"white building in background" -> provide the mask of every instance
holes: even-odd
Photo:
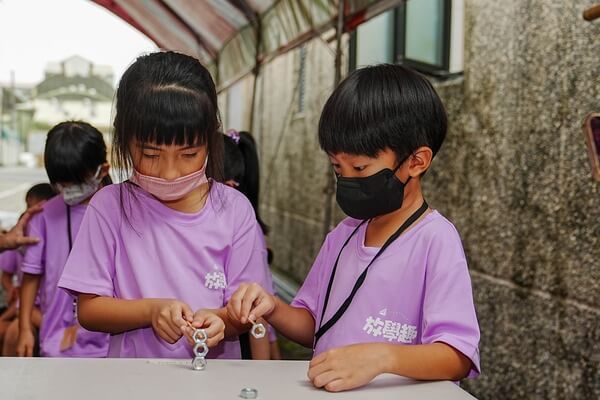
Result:
[[[31,101],[31,107],[34,111],[31,129],[28,135],[27,151],[39,157],[43,152],[46,134],[49,128],[60,122],[67,120],[83,120],[93,125],[108,136],[111,117],[112,103],[115,91],[113,84],[114,74],[111,66],[96,65],[79,56],[73,56],[63,61],[49,63],[46,68],[44,80],[34,88]]]

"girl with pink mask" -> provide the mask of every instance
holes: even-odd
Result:
[[[251,204],[243,194],[221,183],[223,166],[223,146],[215,86],[208,71],[194,58],[174,52],[160,52],[139,57],[122,76],[117,92],[113,144],[114,159],[118,167],[130,179],[100,191],[92,200],[59,285],[79,297],[79,321],[86,329],[111,333],[109,357],[176,358],[192,358],[193,347],[181,337],[193,334],[191,326],[205,329],[208,335],[209,358],[240,358],[238,337],[249,326],[230,321],[224,307],[239,283],[250,280],[272,287],[264,241]]]

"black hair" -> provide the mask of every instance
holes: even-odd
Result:
[[[235,140],[229,136],[224,134],[223,136],[224,142],[224,171],[223,180],[226,181],[233,180],[241,185],[244,178],[245,171],[246,171],[243,154]]]
[[[206,145],[209,156],[207,168],[207,176],[218,181],[222,181],[222,140],[218,131],[220,124],[216,88],[208,70],[195,58],[176,52],[169,51],[152,53],[140,57],[126,70],[121,79],[116,94],[116,110],[114,122],[113,147],[113,159],[116,166],[127,178],[133,166],[130,150],[133,141],[144,143],[150,142],[159,145]]]
[[[40,183],[31,187],[26,193],[25,200],[34,198],[40,200],[48,200],[57,195],[57,193],[52,185],[48,183]]]
[[[68,183],[80,184],[86,182],[97,170],[99,166],[107,162],[107,148],[102,133],[87,122],[79,121],[66,121],[58,124],[51,128],[47,135],[44,154],[44,165],[51,184]],[[108,175],[103,181],[103,185],[111,182]]]
[[[237,189],[241,192],[248,198],[254,209],[257,220],[264,234],[268,234],[269,228],[260,217],[259,210],[259,205],[260,175],[258,155],[255,142],[251,134],[245,131],[235,132],[236,140],[228,135],[223,135],[224,145],[224,181],[233,180],[238,183]]]
[[[321,148],[329,154],[344,153],[374,157],[380,152],[388,148],[395,152],[398,162],[403,161],[422,146],[430,147],[434,156],[439,150],[445,138],[447,129],[447,117],[442,101],[429,81],[417,72],[399,65],[381,64],[360,69],[353,71],[334,91],[325,104],[319,123],[319,140]]]

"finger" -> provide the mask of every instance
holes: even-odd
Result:
[[[179,334],[183,334],[182,327],[186,326],[187,324],[186,320],[184,319],[183,314],[184,311],[183,306],[176,305],[178,306],[173,306],[170,310],[169,327],[170,325],[171,329]]]
[[[240,316],[242,300],[244,297],[247,290],[247,284],[241,284],[236,291],[231,297],[228,303],[228,310],[231,310],[231,314],[232,314],[235,320],[240,320]]]
[[[212,318],[207,319],[204,325],[208,338],[216,337],[224,332],[225,326],[222,320],[215,316]]]
[[[40,239],[35,237],[17,237],[15,241],[18,246],[29,245],[33,245],[39,243]]]
[[[328,356],[328,352],[322,352],[311,360],[309,364],[309,368],[313,368],[312,367],[317,365],[320,364],[326,360]]]
[[[330,382],[324,386],[325,390],[329,391],[330,392],[339,392],[345,390],[349,388],[346,383],[347,382],[342,379],[335,379]]]
[[[193,345],[195,343],[193,337],[194,331],[195,330],[188,326],[187,326],[183,328],[183,333],[189,345]]]
[[[240,320],[243,324],[248,322],[248,318],[253,307],[255,302],[261,298],[261,293],[262,289],[260,286],[253,284],[246,292],[244,298],[242,299],[240,313]]]
[[[319,364],[314,366],[311,364],[308,371],[308,377],[311,381],[313,380],[318,376],[326,372],[334,370],[331,364],[326,362],[322,362]]]
[[[255,303],[249,314],[248,319],[252,321],[255,321],[262,317],[269,312],[272,306],[266,294],[265,296]]]
[[[218,345],[224,338],[224,331],[219,331],[219,333],[215,335],[209,337],[209,338],[206,342],[207,346],[210,348],[212,348]]]
[[[315,387],[320,388],[321,388],[336,380],[336,379],[340,379],[336,372],[331,370],[330,371],[326,371],[314,377],[311,381]]]
[[[194,317],[194,313],[190,306],[184,303],[182,308],[183,316],[186,322],[192,322]]]
[[[163,320],[159,322],[159,327],[158,332],[160,337],[164,339],[166,341],[172,344],[178,341],[181,336],[180,334],[179,334],[175,331],[173,329],[169,324],[169,323]]]

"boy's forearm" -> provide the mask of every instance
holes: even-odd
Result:
[[[128,300],[85,294],[80,294],[78,302],[78,319],[80,324],[87,330],[117,334],[136,329],[145,328],[152,325],[152,316],[151,311],[153,302],[159,300],[151,299]]]
[[[307,310],[303,308],[290,306],[275,295],[276,306],[272,314],[267,318],[267,322],[273,326],[276,330],[289,339],[311,349],[313,344],[315,323],[311,313]]]
[[[373,350],[379,353],[382,361],[380,373],[391,373],[419,380],[459,380],[466,377],[471,367],[471,362],[468,358],[458,351],[450,346],[443,343],[436,343],[420,345],[397,345],[382,343],[373,343]]]

